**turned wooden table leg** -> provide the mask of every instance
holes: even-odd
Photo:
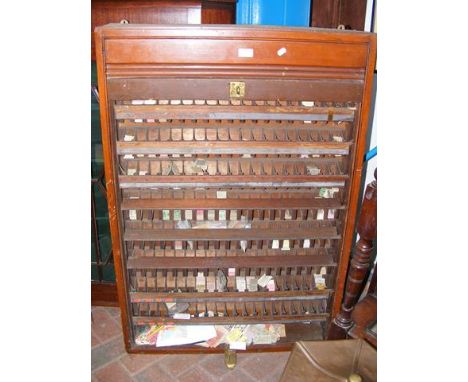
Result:
[[[332,321],[328,335],[328,339],[341,339],[346,338],[347,332],[353,324],[351,314],[358,300],[363,288],[363,284],[369,271],[371,258],[373,249],[373,241],[375,240],[377,232],[377,170],[374,171],[374,181],[367,185],[357,226],[357,231],[359,235],[359,239],[356,243],[350,264],[346,283],[346,287],[340,312]]]

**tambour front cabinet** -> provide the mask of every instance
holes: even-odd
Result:
[[[236,26],[109,25],[97,28],[95,32],[104,159],[113,250],[125,343],[129,352],[223,351],[222,347],[204,348],[196,344],[158,347],[134,341],[142,328],[154,325],[207,325],[284,324],[284,333],[275,344],[252,344],[246,350],[286,350],[297,340],[326,339],[330,321],[338,312],[343,293],[358,201],[376,49],[376,37],[369,33],[299,28]]]

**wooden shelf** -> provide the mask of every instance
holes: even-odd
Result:
[[[252,345],[248,346],[247,350],[241,352],[254,352],[277,351],[290,351],[292,348],[295,342],[303,340],[312,341],[323,340],[323,321],[312,321],[309,323],[285,323],[286,333],[286,337],[282,337],[278,343],[270,345]],[[156,353],[160,352],[167,353],[196,353],[200,352],[200,346],[194,345],[185,345],[166,347],[156,347],[153,345],[134,345],[131,351],[138,353]],[[224,352],[224,346],[219,346],[215,348],[203,348],[203,351],[209,353],[220,353]]]
[[[241,325],[252,324],[265,324],[269,323],[273,324],[284,323],[307,322],[318,321],[326,321],[329,317],[328,312],[323,314],[315,314],[291,316],[258,316],[246,317],[242,316],[238,317],[194,317],[189,320],[187,319],[160,318],[155,318],[140,316],[133,316],[132,321],[134,325],[174,325],[178,324],[183,325],[228,325],[237,324]]]
[[[196,301],[200,302],[204,301],[217,302],[238,302],[261,301],[285,301],[310,300],[328,298],[333,291],[329,289],[323,290],[315,290],[301,291],[297,290],[287,291],[279,291],[271,292],[267,291],[255,292],[204,292],[182,293],[167,293],[145,292],[130,292],[130,301],[133,302],[187,302]]]
[[[190,141],[186,142],[117,142],[117,154],[121,155],[128,154],[171,154],[175,153],[186,154],[202,154],[206,155],[215,154],[302,154],[306,155],[313,154],[323,154],[346,155],[349,153],[349,147],[351,143],[310,142],[237,142],[235,146],[230,142],[221,142]]]
[[[296,120],[305,121],[303,120],[325,121],[349,121],[354,119],[354,110],[347,108],[342,108],[332,107],[328,108],[261,106],[218,106],[196,105],[120,105],[116,104],[114,110],[116,119],[166,119],[189,120],[211,119],[218,120]]]
[[[337,199],[312,198],[294,198],[286,199],[281,199],[126,199],[121,202],[121,210],[141,210],[164,209],[174,210],[175,209],[213,209],[217,210],[234,209],[254,209],[258,210],[275,209],[285,210],[286,209],[302,209],[323,208],[342,209],[346,208]]]
[[[282,256],[240,256],[218,257],[137,257],[131,257],[127,259],[127,269],[137,269],[141,268],[148,269],[180,269],[184,268],[191,269],[216,268],[241,267],[273,267],[287,264],[291,267],[302,266],[337,266],[334,261],[332,255],[305,255],[303,256],[286,255]]]
[[[175,187],[343,187],[349,176],[345,175],[329,176],[325,175],[307,176],[283,176],[279,175],[275,176],[251,176],[247,175],[231,176],[122,176],[118,176],[120,188],[140,188]]]
[[[296,229],[292,230],[277,230],[251,229],[163,229],[141,230],[126,230],[123,235],[124,241],[164,241],[187,240],[227,241],[228,240],[281,240],[286,239],[290,240],[301,239],[339,239],[341,236],[337,234],[336,227],[318,227],[313,229],[303,230]]]

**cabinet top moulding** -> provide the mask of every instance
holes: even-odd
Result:
[[[308,28],[290,28],[267,26],[193,25],[176,26],[172,25],[137,25],[110,24],[96,28],[96,38],[103,40],[107,70],[111,70],[113,65],[133,65],[136,69],[143,65],[199,64],[214,65],[226,64],[254,66],[265,65],[280,65],[284,71],[288,67],[314,66],[323,69],[361,70],[367,67],[368,54],[370,45],[375,45],[375,36],[367,33]],[[118,72],[123,75],[121,68]]]

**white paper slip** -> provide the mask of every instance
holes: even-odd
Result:
[[[136,169],[132,169],[130,167],[127,171],[127,173],[130,177],[131,176],[135,175],[137,170]]]
[[[317,214],[317,215],[316,219],[319,220],[323,220],[324,218],[324,210],[322,209],[318,209]]]
[[[339,189],[335,187],[333,189],[332,187],[329,191],[331,199],[332,198],[333,198],[335,193],[339,192]]]
[[[251,48],[238,48],[238,57],[247,58],[255,57],[254,56],[254,50]]]
[[[180,345],[206,341],[216,336],[216,331],[214,325],[179,325],[167,327],[160,332],[157,338],[156,347]]]
[[[242,276],[237,276],[236,279],[236,289],[241,292],[244,292],[246,289],[246,281],[244,277]]]
[[[242,252],[246,252],[247,246],[247,241],[245,240],[241,240],[240,243],[241,249],[244,251]]]
[[[228,276],[235,276],[236,269],[234,268],[228,268]]]
[[[273,240],[272,243],[272,249],[279,249],[279,240]]]
[[[217,191],[217,199],[226,199],[227,195],[227,192],[225,191]]]
[[[234,341],[236,342],[231,342],[230,345],[229,344],[231,350],[246,350],[246,343],[241,341]]]
[[[269,292],[270,291],[275,291],[275,280],[273,279],[271,279],[267,284],[266,286]]]
[[[226,219],[226,210],[219,210],[219,220],[221,221],[225,221]]]
[[[189,320],[190,318],[190,314],[188,313],[175,313],[173,316],[174,319],[182,319]]]
[[[303,248],[310,248],[310,241],[309,239],[305,239],[303,243]]]
[[[156,100],[150,99],[146,100],[144,100],[144,104],[148,105],[152,105],[156,104]]]
[[[254,292],[258,290],[257,281],[258,281],[256,277],[252,276],[246,276],[247,290],[250,292]]]
[[[335,210],[333,209],[329,209],[331,210],[328,210],[327,218],[330,219],[334,219],[335,217]]]
[[[286,55],[287,49],[283,47],[281,48],[277,51],[277,55],[279,56],[283,56],[285,53]]]
[[[272,278],[272,276],[270,275],[266,275],[264,274],[258,279],[257,284],[262,287],[266,287],[266,286],[268,283]]]
[[[283,240],[283,243],[282,250],[290,250],[290,241],[288,240]]]
[[[213,221],[215,220],[215,210],[208,210],[208,220]]]
[[[343,142],[343,137],[339,136],[333,136],[333,141],[338,142]]]
[[[312,101],[303,101],[301,102],[303,106],[309,107],[313,107],[314,106],[314,102]]]
[[[129,210],[129,219],[132,220],[137,220],[137,214],[136,210]]]
[[[125,154],[123,158],[126,159],[134,159],[134,156],[131,154]]]
[[[322,274],[314,274],[314,278],[315,284],[317,289],[326,289],[326,286],[325,279]]]
[[[139,175],[142,176],[143,176],[147,175],[147,171],[139,171]]]
[[[132,100],[132,105],[140,105],[144,104],[144,100]]]
[[[197,210],[196,213],[196,219],[197,221],[201,221],[204,220],[204,211],[202,210]]]
[[[321,172],[320,168],[319,168],[315,166],[307,166],[307,171],[309,175],[319,175]]]

